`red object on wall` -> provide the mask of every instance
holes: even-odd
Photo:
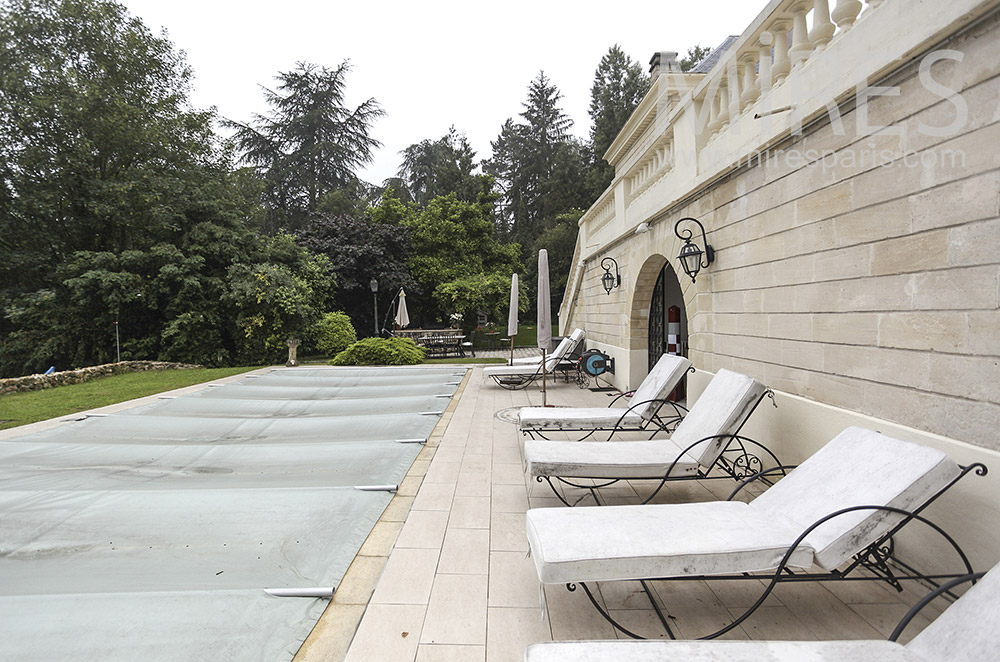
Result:
[[[680,322],[680,316],[681,312],[679,306],[670,306],[667,311],[667,342],[666,353],[679,356],[681,355]],[[684,399],[686,394],[686,375],[668,397],[668,400],[675,401]]]

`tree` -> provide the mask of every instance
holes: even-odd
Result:
[[[707,57],[711,52],[711,48],[699,45],[696,45],[688,49],[687,56],[681,59],[679,63],[682,72],[687,72],[693,69]]]
[[[583,185],[584,149],[569,133],[573,121],[559,108],[560,92],[542,72],[530,83],[524,109],[520,116],[525,122],[516,123],[511,119],[506,121],[497,140],[492,143],[493,155],[483,168],[497,179],[501,190],[499,227],[508,239],[526,246],[531,246],[543,228],[545,219],[549,219],[571,207],[587,206],[585,189]]]
[[[412,206],[401,204],[390,193],[377,208],[384,213],[387,207],[392,209],[393,219],[380,219],[386,222],[371,221],[347,215],[317,215],[299,235],[299,243],[314,254],[327,256],[339,286],[334,296],[336,308],[348,314],[356,329],[371,330],[384,321],[373,319],[372,295],[369,285],[371,278],[377,278],[379,285],[380,299],[387,300],[401,287],[414,292],[419,290],[406,265],[410,255],[410,230],[399,225],[401,217],[413,213]]]
[[[334,69],[300,61],[294,70],[277,74],[278,85],[275,91],[263,87],[265,100],[270,107],[269,115],[257,115],[247,124],[226,120],[225,125],[234,130],[234,138],[242,154],[242,161],[254,167],[264,182],[263,201],[268,212],[265,230],[274,234],[279,228],[298,229],[320,208],[325,198],[340,190],[355,186],[357,169],[371,161],[373,151],[381,144],[370,136],[372,124],[385,113],[374,98],[370,98],[352,110],[344,105],[346,83],[345,78],[350,66],[347,60]]]
[[[436,141],[427,140],[411,145],[401,152],[403,159],[398,172],[399,182],[403,184],[410,198],[421,206],[425,206],[433,197],[455,193],[459,200],[474,201],[480,186],[473,172],[476,166],[475,155],[464,134],[459,134],[452,126],[447,134]]]
[[[498,241],[492,221],[492,214],[497,195],[493,189],[493,179],[487,176],[477,176],[478,194],[473,202],[461,201],[454,193],[434,198],[422,209],[414,204],[403,203],[389,193],[372,212],[374,225],[395,233],[407,231],[411,249],[406,266],[415,283],[413,287],[407,286],[407,300],[411,318],[416,323],[444,322],[449,314],[459,312],[452,290],[441,287],[457,281],[491,278],[497,274],[509,284],[510,275],[520,268],[520,246],[516,244],[503,244]]]
[[[211,130],[212,113],[192,111],[187,102],[191,71],[167,39],[155,37],[119,4],[102,0],[8,0],[0,5],[0,280],[8,297],[53,284],[54,267],[79,250],[123,252],[174,238],[193,208],[202,203],[203,182],[224,177],[227,166]]]
[[[603,161],[603,157],[621,130],[650,88],[651,81],[639,63],[627,56],[616,43],[602,58],[596,71],[592,87],[589,113],[592,123],[590,136],[593,164],[588,174],[588,187],[591,198],[596,199],[612,182],[614,169]]]
[[[8,0],[0,4],[0,307],[5,311],[0,327],[0,375],[21,374],[53,366],[76,367],[115,359],[115,327],[119,330],[122,358],[163,358],[218,364],[241,359],[232,320],[236,313],[221,303],[228,289],[227,272],[235,263],[257,264],[290,258],[288,251],[272,251],[248,230],[247,220],[254,216],[255,181],[231,172],[231,159],[211,130],[212,113],[192,110],[187,99],[191,71],[167,39],[154,36],[119,5],[105,0]]]

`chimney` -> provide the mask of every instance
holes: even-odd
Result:
[[[676,58],[678,53],[674,51],[662,51],[654,54],[650,61],[650,75],[653,79],[658,76],[673,73],[679,73],[681,70]]]

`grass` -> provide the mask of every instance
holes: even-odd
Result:
[[[514,337],[514,347],[537,347],[537,328],[535,325],[527,326],[518,326],[518,332]],[[557,326],[553,325],[552,333],[554,337],[559,335],[559,331]]]
[[[108,376],[82,383],[41,390],[0,395],[0,430],[15,427],[79,412],[238,374],[256,369],[255,367],[224,368],[151,371]]]

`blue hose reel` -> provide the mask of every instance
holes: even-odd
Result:
[[[606,372],[614,375],[614,359],[596,349],[589,349],[581,355],[580,362],[581,369],[589,376],[596,377]]]

